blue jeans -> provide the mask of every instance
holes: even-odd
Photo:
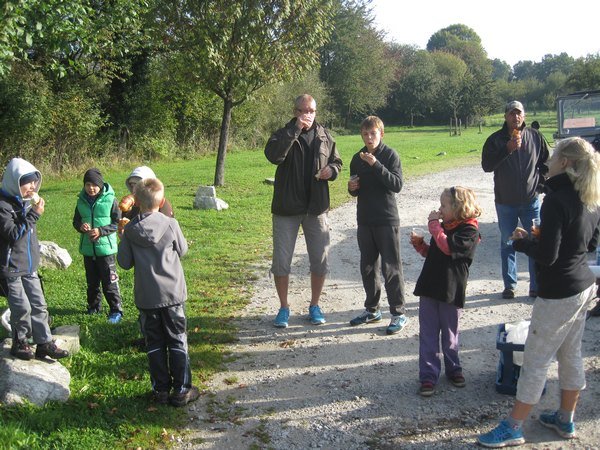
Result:
[[[515,289],[517,282],[517,275],[516,252],[511,244],[507,246],[507,242],[520,221],[523,228],[530,232],[532,224],[532,219],[540,217],[540,202],[538,197],[537,197],[529,203],[518,205],[511,205],[495,204],[501,236],[500,250],[501,254],[502,272],[503,280],[505,289]],[[537,291],[537,285],[535,273],[535,262],[529,257],[530,291]]]

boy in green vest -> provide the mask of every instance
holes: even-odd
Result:
[[[121,215],[115,196],[114,190],[109,184],[104,182],[101,172],[95,168],[90,168],[84,175],[84,187],[78,197],[73,220],[73,226],[81,234],[79,250],[84,257],[84,264],[86,273],[87,289],[88,314],[100,313],[102,295],[100,291],[100,285],[110,308],[108,319],[109,323],[116,324],[121,321],[123,314],[115,258],[118,248],[116,231]]]

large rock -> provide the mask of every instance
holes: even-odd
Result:
[[[17,359],[10,355],[11,339],[6,339],[0,351],[0,403],[13,404],[22,403],[26,400],[42,407],[47,401],[59,401],[64,402],[68,400],[70,393],[70,373],[60,362],[50,359],[25,361]],[[78,325],[67,325],[58,327],[53,330],[53,335],[57,345],[61,348],[69,351],[71,355],[76,354],[80,349],[79,333],[80,329]]]
[[[56,243],[49,241],[40,241],[40,266],[57,269],[66,269],[72,264],[72,258],[66,249],[59,247]]]
[[[229,205],[224,201],[218,198],[214,197],[196,197],[194,201],[194,209],[214,209],[218,211],[225,209],[228,209]]]
[[[79,325],[63,325],[65,326],[56,327],[52,332],[54,338],[58,346],[67,350],[72,354],[77,353],[80,349],[80,344],[79,339],[80,329]],[[2,325],[10,334],[12,331],[10,323],[10,309],[6,309],[1,316],[1,321]],[[52,319],[49,315],[50,324],[51,326]]]
[[[196,193],[196,196],[205,197],[216,197],[216,191],[215,186],[199,186]]]
[[[14,358],[10,354],[11,339],[5,339],[0,354],[0,402],[7,404],[18,404],[28,401],[36,405],[41,406],[50,401],[66,402],[70,394],[70,373],[60,362],[49,359],[25,361]]]
[[[218,211],[229,208],[229,206],[226,202],[216,197],[216,191],[214,186],[200,186],[197,190],[193,205],[195,209],[214,209]]]

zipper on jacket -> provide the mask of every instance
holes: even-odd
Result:
[[[96,204],[96,200],[97,202],[98,198],[96,198],[91,206],[91,222],[92,230],[94,227],[94,211]],[[95,259],[97,257],[96,252],[96,241],[93,241],[90,239],[92,245],[92,249],[94,254],[93,258]]]
[[[32,230],[30,229],[27,234],[27,251],[29,266],[29,272],[31,275],[32,271],[32,267],[33,265],[31,251],[31,238]]]

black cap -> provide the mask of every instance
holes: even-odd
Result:
[[[19,185],[22,186],[29,183],[39,180],[39,176],[37,172],[32,172],[21,176],[21,177],[19,181]]]
[[[90,182],[97,186],[101,188],[103,188],[104,184],[103,177],[100,171],[96,168],[91,168],[85,172],[83,181],[85,185],[86,182]]]

